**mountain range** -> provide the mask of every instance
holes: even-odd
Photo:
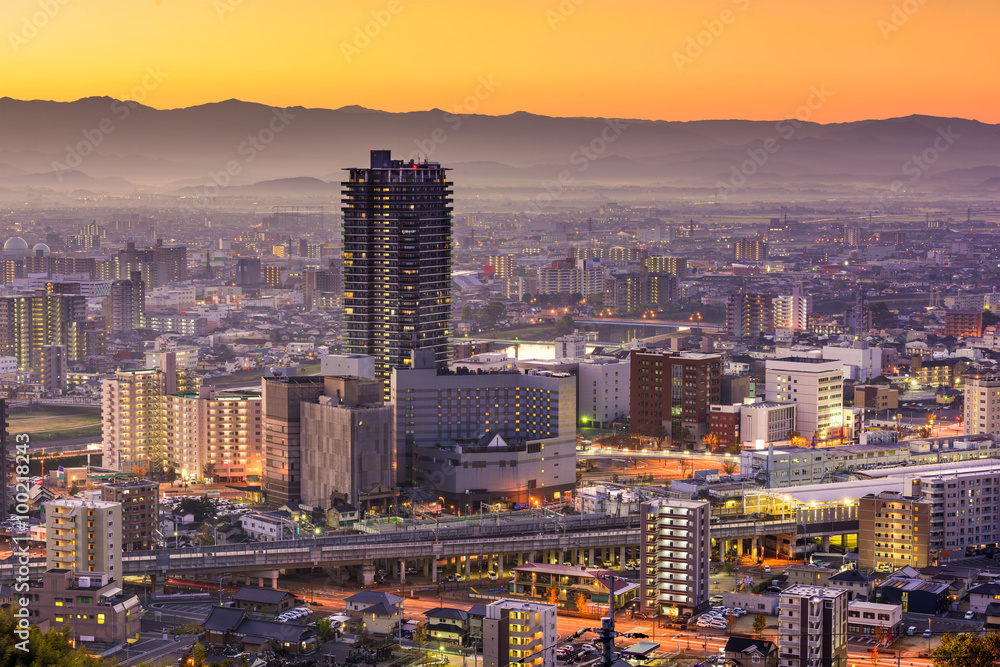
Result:
[[[164,111],[128,101],[96,96],[71,103],[0,97],[0,188],[15,190],[30,188],[108,192],[146,191],[183,194],[198,191],[213,183],[241,192],[336,195],[344,168],[367,165],[370,148],[390,148],[399,159],[428,159],[452,168],[455,181],[478,187],[537,187],[559,181],[574,187],[598,184],[700,189],[798,190],[900,188],[906,192],[990,197],[1000,194],[1000,126],[966,119],[919,116],[829,124],[800,121],[707,120],[686,122],[591,118],[556,118],[521,112],[501,116],[455,115],[438,109],[395,114],[353,106],[335,109],[293,107],[281,109],[235,100]]]

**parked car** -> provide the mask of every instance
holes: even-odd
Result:
[[[926,638],[930,638],[932,636],[932,632],[930,628],[927,628],[922,634],[922,636]]]
[[[966,620],[970,620],[974,619],[975,615],[975,611],[970,610],[965,613],[965,618]]]
[[[917,629],[916,626],[911,626],[907,629],[906,634],[909,636],[913,636],[916,632]]]

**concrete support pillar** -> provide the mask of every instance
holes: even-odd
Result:
[[[431,580],[434,584],[438,582],[438,562],[436,557],[431,559]]]
[[[465,558],[465,569],[464,567],[465,580],[468,581],[471,575],[471,558],[467,556]]]
[[[260,588],[264,588],[265,584],[264,585],[265,578],[263,577],[258,577],[258,587]]]
[[[423,576],[426,578],[430,577],[430,569],[431,561],[428,559],[424,559],[422,566],[423,568]]]
[[[401,585],[405,585],[406,581],[406,563],[404,559],[400,559],[398,563],[399,571],[399,580]]]
[[[361,567],[361,577],[363,586],[370,586],[374,584],[375,574],[376,569],[374,563],[369,564],[363,564]]]
[[[824,536],[821,540],[821,551],[829,553],[830,548],[830,536]]]
[[[588,567],[596,567],[595,562],[595,549],[590,547],[588,557],[588,561],[587,563]]]
[[[760,536],[753,536],[753,553],[752,555],[756,562],[756,560],[762,557],[760,542]]]
[[[150,575],[150,587],[151,591],[154,596],[164,594],[164,585],[166,580],[166,576],[159,576],[155,574]]]
[[[504,580],[504,553],[499,553],[497,559],[497,573],[500,580]]]
[[[535,562],[536,560],[536,552],[532,550],[529,554],[529,562]],[[523,559],[521,564],[524,564]]]

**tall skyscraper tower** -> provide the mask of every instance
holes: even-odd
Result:
[[[435,163],[392,160],[389,150],[372,150],[370,168],[350,168],[348,180],[343,184],[343,281],[346,330],[344,352],[374,356],[376,378],[384,382],[387,393],[392,368],[409,366],[411,349],[433,348],[437,366],[446,363],[448,338],[450,334],[452,235],[451,183],[446,180],[446,169]]]

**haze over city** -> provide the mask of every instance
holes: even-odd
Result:
[[[1000,5],[986,0],[633,0],[275,2],[271,0],[11,0],[4,5],[0,58],[0,468],[0,651],[11,665],[289,667],[293,665],[609,667],[671,665],[682,667],[990,667],[1000,659],[1000,488],[996,484],[1000,444],[1000,113],[996,80]]]

